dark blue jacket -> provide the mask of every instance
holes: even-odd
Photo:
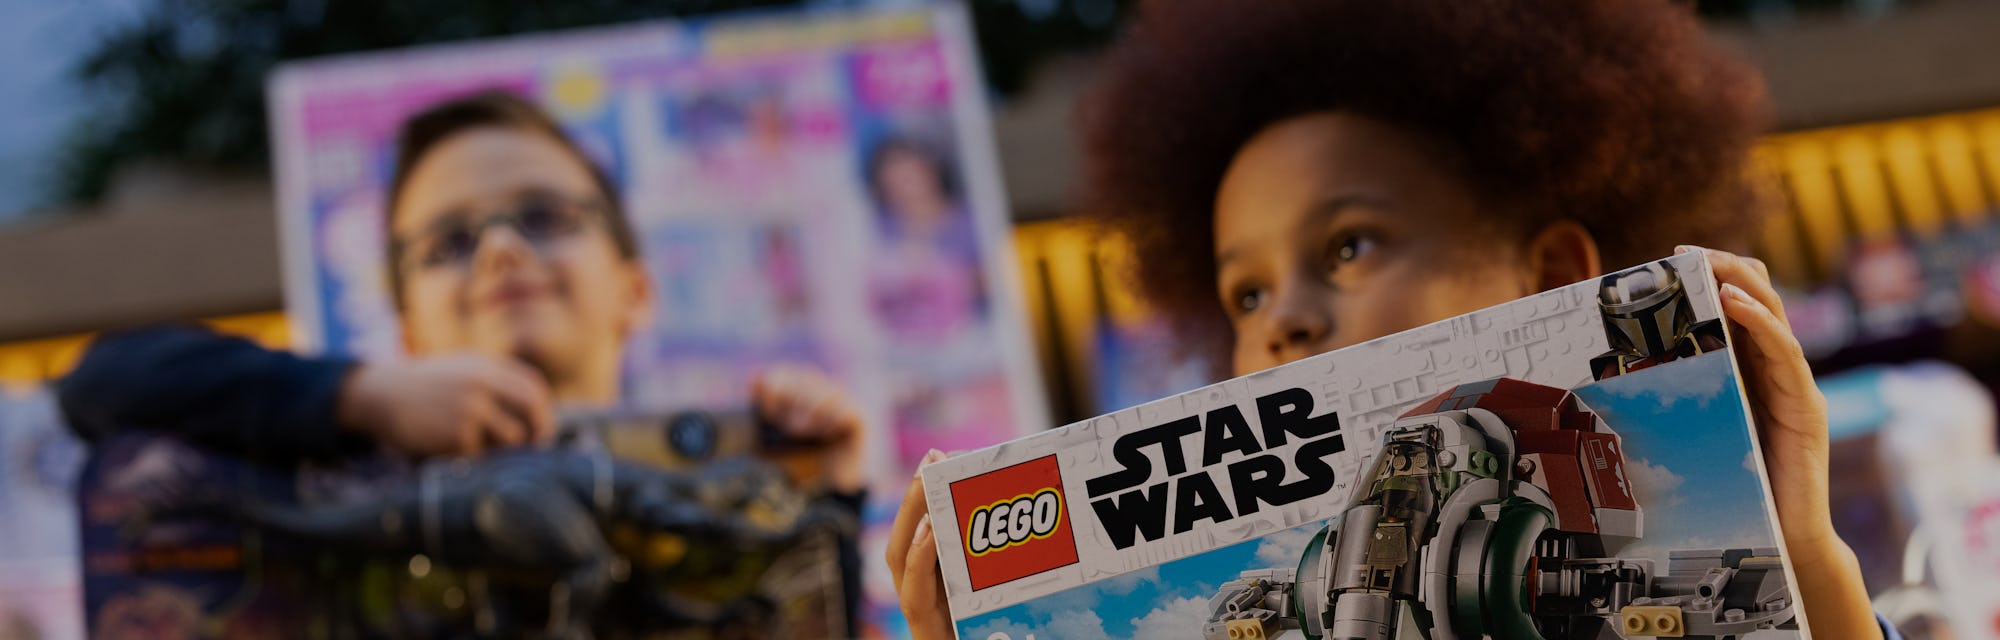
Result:
[[[336,424],[336,401],[342,384],[357,362],[343,357],[304,357],[194,326],[176,325],[108,333],[95,340],[73,371],[58,383],[58,398],[67,422],[84,439],[95,442],[124,431],[147,430],[172,435],[209,448],[270,463],[345,457],[373,449],[370,441]],[[839,552],[851,636],[856,627],[852,614],[858,610],[861,589],[857,540],[843,535]],[[863,493],[828,496],[859,515],[865,500]]]
[[[355,361],[339,357],[304,357],[193,326],[177,325],[108,333],[94,341],[73,371],[57,384],[58,398],[68,425],[84,439],[95,442],[125,430],[150,430],[173,435],[212,449],[273,461],[336,458],[370,450],[369,441],[336,425],[336,397]]]

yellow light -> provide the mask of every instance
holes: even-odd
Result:
[[[1980,179],[1973,139],[1968,120],[1957,118],[1938,119],[1930,128],[1930,141],[1939,183],[1953,218],[1964,224],[1974,223],[1982,218],[1981,212],[1989,206]]]
[[[1984,185],[1990,189],[2000,189],[2000,110],[1986,112],[1977,117],[1974,126],[1975,143]],[[2000,193],[1991,193],[1992,197],[2000,197]]]
[[[1834,169],[1838,172],[1840,189],[1846,197],[1859,240],[1870,241],[1892,236],[1896,229],[1894,206],[1889,197],[1880,164],[1880,159],[1872,139],[1865,130],[1849,130],[1834,135]]]
[[[1806,278],[1811,268],[1806,259],[1798,230],[1791,218],[1789,203],[1790,194],[1785,193],[1782,178],[1784,171],[1783,157],[1773,145],[1761,145],[1753,150],[1747,167],[1752,183],[1765,192],[1766,200],[1776,211],[1767,221],[1757,247],[1757,256],[1765,261],[1770,268],[1775,279],[1782,282],[1797,282]]]
[[[1822,136],[1802,135],[1787,138],[1780,147],[1790,184],[1790,195],[1795,205],[1807,243],[1813,250],[1815,273],[1832,273],[1844,261],[1847,241],[1840,198],[1836,188],[1825,142]]]
[[[1927,238],[1934,237],[1945,229],[1946,218],[1929,162],[1929,144],[1916,124],[1894,124],[1884,132],[1882,138],[1882,150],[1893,195],[1904,215],[1904,220],[1919,237]]]
[[[74,336],[47,342],[45,363],[47,373],[52,379],[70,371],[81,358],[91,338],[87,336]]]
[[[5,387],[30,387],[43,381],[43,368],[35,354],[20,348],[0,349],[0,392],[6,392]]]

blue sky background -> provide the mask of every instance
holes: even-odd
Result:
[[[1719,352],[1651,368],[1576,388],[1574,392],[1620,434],[1627,455],[1626,468],[1644,513],[1645,536],[1622,556],[1653,556],[1664,561],[1667,548],[1776,546],[1776,538],[1768,520],[1765,496],[1757,473],[1741,394],[1726,353]]]
[[[1669,549],[1775,546],[1777,540],[1767,520],[1764,495],[1755,468],[1741,396],[1726,353],[1715,353],[1648,369],[1577,388],[1574,392],[1621,435],[1627,456],[1626,468],[1645,514],[1645,537],[1619,555],[1653,557],[1663,564]],[[1300,551],[1318,525],[1294,529],[960,621],[960,638],[985,640],[998,632],[1013,640],[1097,640],[1109,638],[1194,638],[1206,616],[1206,603],[1217,587],[1245,570],[1297,565]]]
[[[1319,527],[1315,524],[1172,562],[961,621],[959,625],[961,639],[987,640],[994,632],[1004,633],[1012,640],[1024,640],[1029,633],[1039,640],[1099,640],[1107,638],[1199,638],[1199,628],[1206,619],[1206,605],[1218,586],[1248,569],[1276,566],[1259,561],[1261,547],[1264,561],[1290,556],[1284,566],[1296,566],[1298,549]],[[1267,541],[1294,539],[1298,541],[1289,552],[1276,548],[1280,543]]]
[[[48,202],[53,193],[52,165],[62,139],[96,106],[70,79],[70,71],[103,33],[138,17],[149,4],[140,0],[6,0],[0,3],[0,70],[0,225]]]

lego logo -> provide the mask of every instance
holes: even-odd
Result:
[[[976,591],[1079,562],[1074,533],[1065,513],[1064,484],[1058,459],[1052,454],[982,473],[949,483],[953,507],[950,517],[960,526],[961,552],[971,588]]]
[[[1037,539],[1049,537],[1056,531],[1062,519],[1063,503],[1060,491],[1054,488],[1044,488],[1032,494],[1022,494],[1010,499],[998,501],[974,510],[966,527],[966,548],[969,555],[978,557]]]

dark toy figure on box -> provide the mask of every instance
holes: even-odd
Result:
[[[1590,362],[1595,379],[1602,380],[1636,370],[1726,348],[1721,322],[1715,319],[1697,321],[1678,272],[1666,262],[1654,262],[1640,269],[1608,275],[1601,278],[1598,300],[1610,349]]]

